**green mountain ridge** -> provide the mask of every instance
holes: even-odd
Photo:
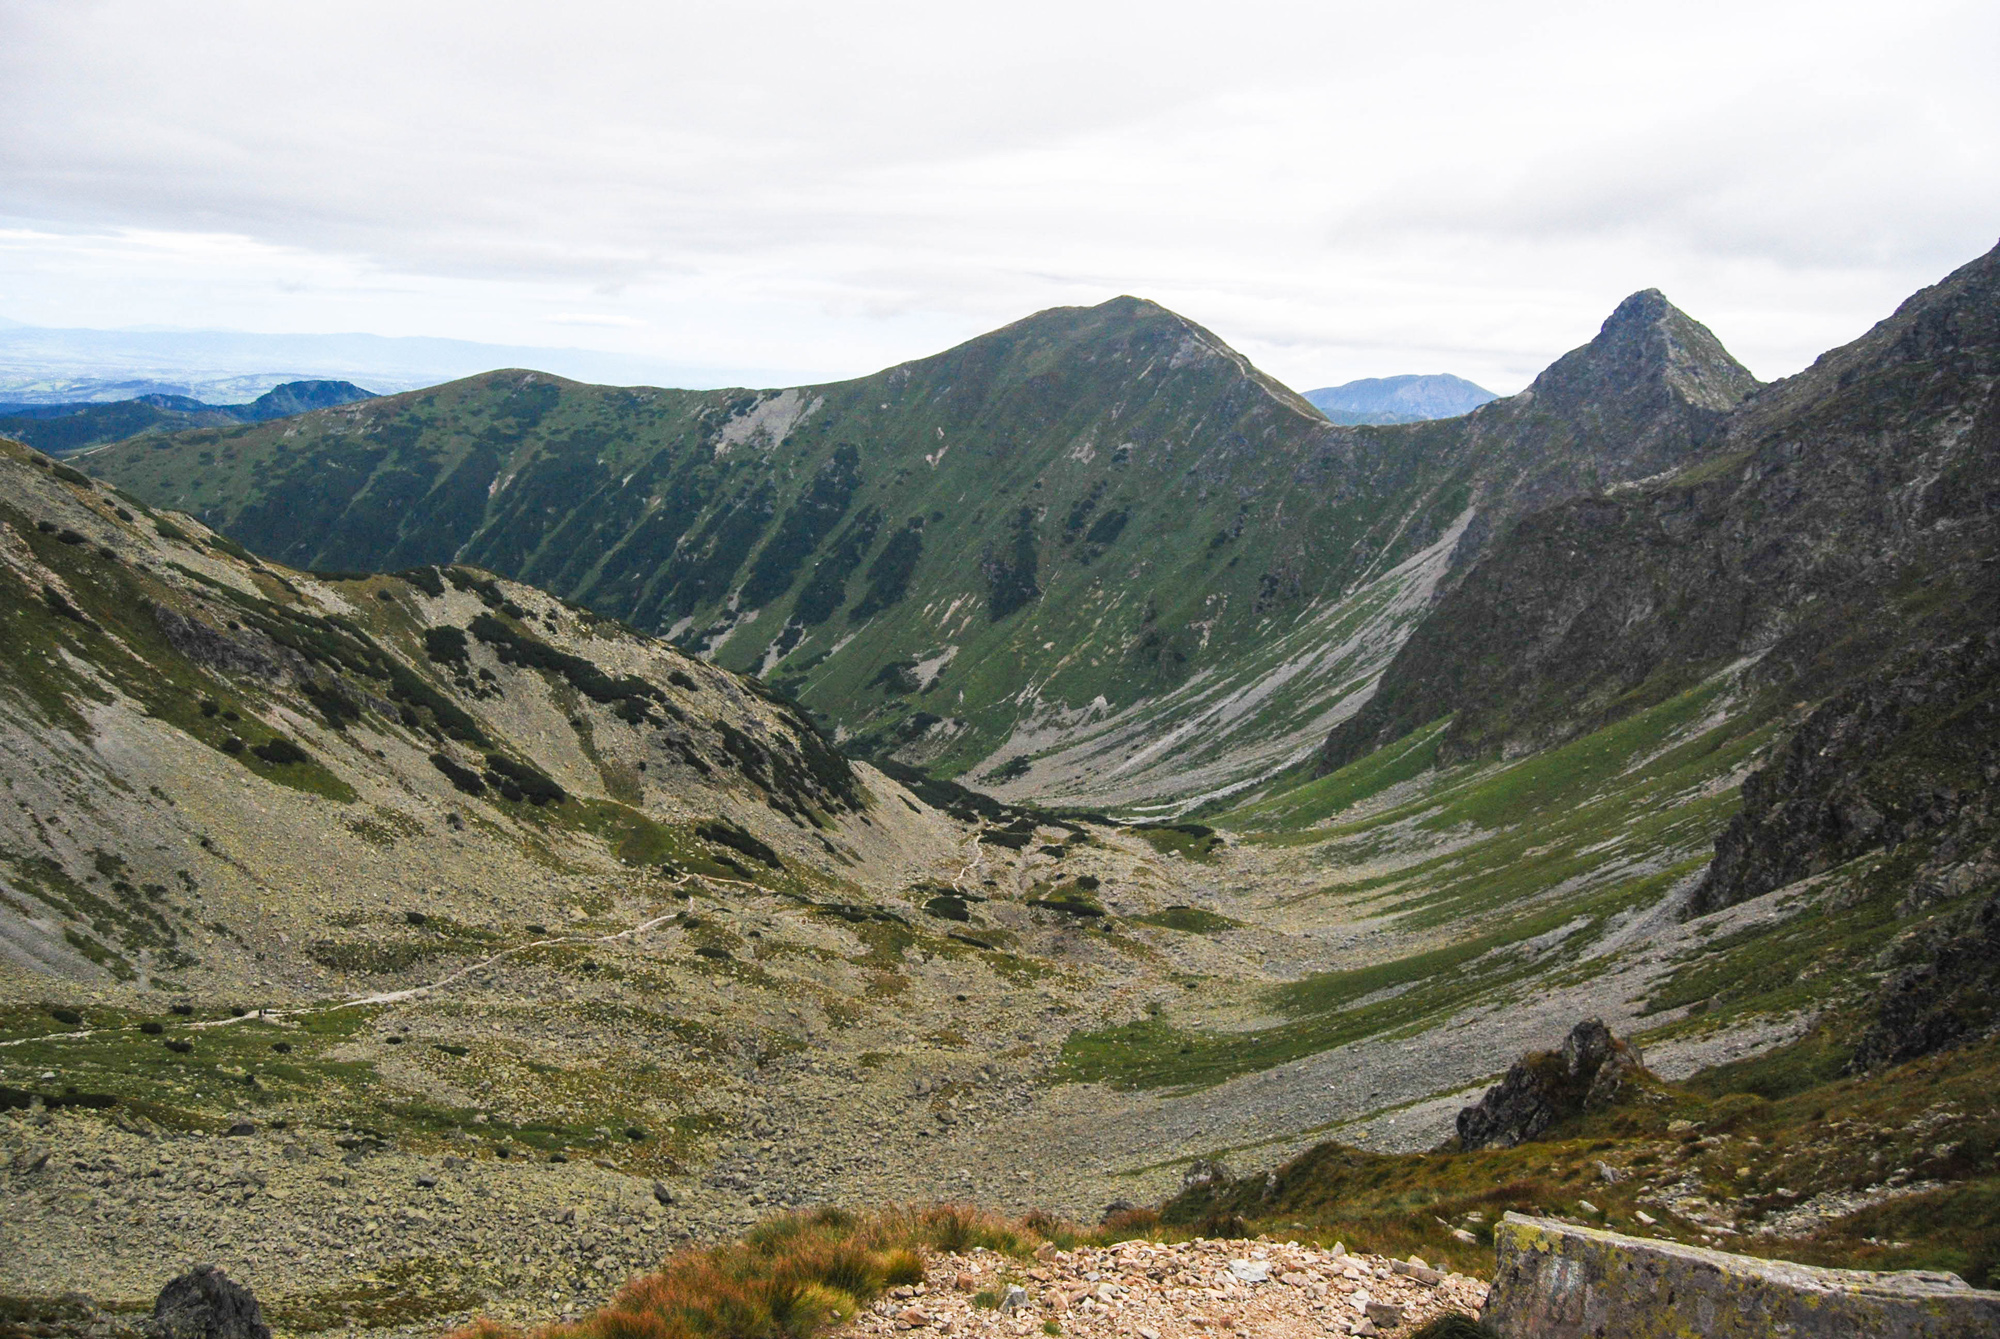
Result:
[[[730,667],[764,675],[827,719],[850,750],[981,777],[1004,794],[1176,808],[1293,760],[1371,681],[1419,605],[1524,508],[1675,466],[1703,449],[1720,410],[1755,383],[1704,329],[1651,293],[1624,303],[1595,339],[1554,366],[1527,392],[1450,421],[1387,427],[1337,428],[1202,328],[1139,298],[1043,312],[943,353],[855,381],[777,391],[696,392],[585,386],[512,370],[260,428],[204,430],[92,451],[86,467],[159,504],[191,510],[255,551],[301,567],[381,569],[460,560],[550,589]],[[1176,730],[1198,737],[1219,711],[1232,722],[1224,747],[1169,776],[1146,766],[1145,749]]]

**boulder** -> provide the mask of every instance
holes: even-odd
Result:
[[[1228,1168],[1218,1160],[1208,1159],[1196,1159],[1189,1166],[1183,1176],[1182,1186],[1183,1192],[1203,1187],[1220,1187],[1228,1185],[1234,1179]]]
[[[1613,1035],[1600,1019],[1577,1023],[1556,1052],[1529,1052],[1510,1067],[1502,1082],[1486,1092],[1478,1104],[1462,1109],[1456,1119],[1460,1148],[1511,1147],[1538,1137],[1561,1120],[1614,1104],[1625,1092],[1631,1079],[1644,1071],[1638,1048]]]
[[[211,1265],[198,1265],[168,1283],[156,1299],[152,1316],[141,1327],[149,1339],[271,1339],[271,1331],[262,1318],[260,1305],[248,1289],[228,1277],[221,1268]]]
[[[1880,1273],[1811,1267],[1643,1238],[1508,1213],[1496,1229],[1496,1275],[1484,1318],[1503,1339],[1591,1339],[1608,1334],[1640,1339],[1696,1334],[1712,1339],[1757,1339],[1780,1334],[1796,1339],[1845,1339],[1862,1334],[1877,1339],[1965,1339],[2000,1334],[2000,1293],[1972,1289],[1954,1274],[1933,1272]]]

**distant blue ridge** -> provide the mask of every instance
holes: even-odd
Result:
[[[1448,374],[1410,374],[1381,378],[1369,378],[1304,392],[1303,397],[1335,423],[1347,425],[1405,423],[1459,416],[1499,397],[1468,380]]]

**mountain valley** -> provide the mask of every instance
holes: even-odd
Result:
[[[1759,1254],[2000,1279],[2000,1109],[1993,1104],[2000,591],[2000,251],[1975,260],[1799,375],[1762,386],[1697,322],[1646,289],[1520,394],[1419,423],[1336,425],[1198,326],[1139,298],[1043,312],[944,353],[852,382],[756,392],[595,387],[518,369],[257,423],[153,433],[63,458],[0,442],[0,782],[1,1296],[79,1293],[131,1312],[198,1253],[252,1283],[279,1333],[432,1334],[481,1314],[523,1327],[586,1314],[677,1247],[732,1239],[775,1212],[957,1201],[1040,1222],[1049,1235],[1254,1232],[1403,1252],[1483,1276],[1499,1212],[1531,1209]],[[1587,1017],[1642,1048],[1646,1072],[1621,1099],[1516,1147],[1457,1151],[1455,1118],[1523,1054],[1550,1050]]]

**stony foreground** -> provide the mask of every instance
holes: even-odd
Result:
[[[1235,1330],[1278,1339],[1296,1336],[1363,1335],[1412,1330],[1440,1315],[1455,1311],[1476,1315],[1487,1302],[1488,1285],[1480,1280],[1430,1269],[1421,1263],[1285,1243],[1202,1240],[1178,1244],[1130,1241],[1107,1248],[1064,1252],[1045,1246],[1032,1266],[977,1247],[968,1255],[933,1256],[924,1285],[897,1289],[851,1326],[853,1335],[889,1335],[924,1329],[959,1336],[1013,1336],[1033,1332],[1174,1339]]]

